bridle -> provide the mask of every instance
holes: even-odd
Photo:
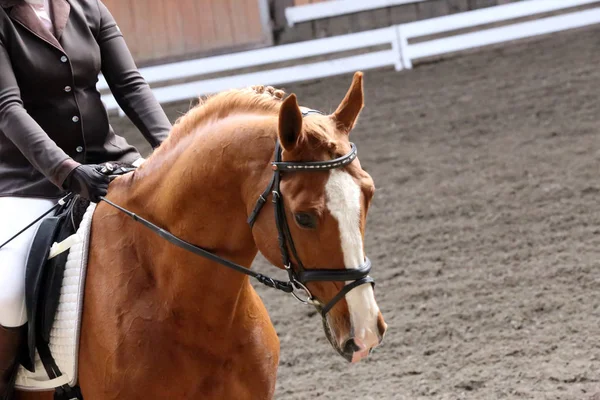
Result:
[[[252,228],[269,195],[271,194],[275,212],[275,221],[278,232],[278,241],[284,267],[288,274],[288,281],[281,281],[256,272],[211,253],[178,237],[124,208],[103,197],[99,199],[116,208],[173,244],[184,249],[254,278],[265,285],[291,294],[299,301],[304,304],[311,304],[319,310],[323,317],[351,290],[361,285],[369,283],[374,285],[374,280],[368,275],[371,269],[371,261],[365,256],[365,262],[357,268],[333,269],[306,269],[298,256],[288,224],[280,184],[283,173],[301,173],[313,171],[322,171],[342,168],[351,163],[357,157],[357,150],[355,145],[351,142],[351,151],[343,156],[329,161],[307,162],[282,162],[282,148],[277,140],[272,167],[274,172],[268,186],[259,197],[254,208],[247,221]],[[332,282],[343,282],[350,281],[326,304],[316,300],[306,286],[307,282]],[[312,114],[324,114],[315,110],[307,110],[302,113],[303,117]],[[297,291],[303,292],[304,296],[298,295]],[[290,253],[296,263],[293,265]]]
[[[374,284],[374,280],[368,275],[371,269],[371,263],[367,256],[364,263],[355,269],[306,269],[298,256],[286,217],[284,203],[280,188],[282,173],[288,172],[297,173],[320,171],[342,168],[351,163],[357,157],[357,147],[351,142],[351,151],[343,156],[329,161],[309,162],[283,162],[281,145],[277,140],[273,165],[273,175],[267,187],[260,196],[248,220],[249,226],[253,226],[257,217],[266,201],[270,191],[275,212],[275,220],[278,232],[278,241],[284,267],[288,274],[289,281],[294,288],[304,292],[306,298],[301,298],[293,290],[292,295],[302,303],[311,304],[319,308],[323,316],[327,314],[336,303],[355,287],[368,283]],[[306,286],[307,282],[323,282],[325,281],[353,281],[343,287],[338,294],[325,305],[316,300]],[[312,114],[324,114],[315,110],[307,110],[302,113],[303,117]],[[295,261],[295,266],[291,263],[290,252]]]

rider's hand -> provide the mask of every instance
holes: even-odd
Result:
[[[92,165],[81,165],[74,169],[65,180],[63,184],[63,188],[72,192],[76,193],[89,200],[96,203],[99,202],[99,196],[106,196],[110,180],[109,176],[101,172],[103,165]]]

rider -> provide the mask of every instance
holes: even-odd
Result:
[[[109,177],[99,172],[99,164],[115,161],[136,165],[143,160],[137,150],[113,132],[96,86],[98,74],[102,72],[120,106],[155,149],[163,142],[171,129],[171,124],[137,69],[120,31],[109,11],[100,0],[0,0],[0,244],[53,205],[69,191],[95,202],[107,192]],[[23,342],[26,320],[24,293],[25,267],[28,250],[36,230],[34,226],[0,250],[0,400],[9,399],[13,390],[19,348]]]

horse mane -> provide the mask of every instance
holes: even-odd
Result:
[[[279,110],[284,93],[283,91],[278,91],[277,96],[270,94],[266,92],[260,93],[250,87],[246,89],[235,89],[222,92],[212,95],[200,100],[198,104],[177,120],[170,135],[175,138],[187,135],[199,127],[207,122],[222,119],[232,114],[239,113],[250,113],[271,114],[275,115]]]
[[[253,86],[243,89],[234,89],[221,92],[199,99],[198,104],[191,108],[188,112],[177,119],[167,139],[154,153],[152,157],[161,153],[166,154],[171,152],[174,148],[179,147],[183,150],[184,146],[176,146],[183,140],[190,137],[205,124],[226,118],[231,115],[243,113],[277,116],[286,92],[282,90],[261,86]],[[315,115],[303,121],[304,134],[300,140],[311,149],[324,148],[334,152],[337,147],[336,141],[330,132],[334,126],[331,120],[326,116]]]

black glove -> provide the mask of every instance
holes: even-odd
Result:
[[[63,188],[70,191],[78,194],[82,197],[96,203],[99,202],[99,196],[106,196],[110,179],[108,175],[101,172],[105,165],[92,165],[81,165],[74,169],[65,180],[63,184]]]

